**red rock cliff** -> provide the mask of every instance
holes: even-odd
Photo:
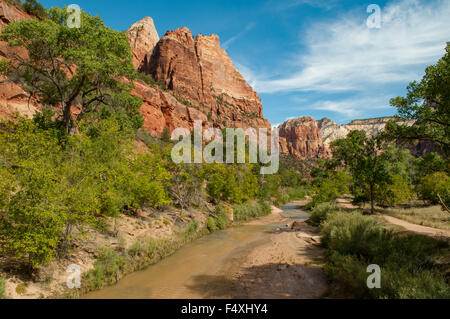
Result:
[[[9,81],[5,77],[0,77],[0,117],[6,118],[17,112],[23,115],[32,116],[40,106],[38,102],[34,99],[29,99],[28,95],[20,86]],[[14,6],[2,0],[0,0],[0,32],[9,24],[13,22],[32,18],[31,16],[21,11]],[[24,50],[19,48],[10,48],[6,42],[0,41],[0,59],[7,59],[14,53],[21,55],[26,54]]]
[[[309,159],[314,158],[329,157],[330,154],[328,149],[324,146],[322,137],[317,123],[312,117],[305,117],[297,119],[289,120],[280,126],[280,152],[302,159]]]
[[[217,35],[206,36],[198,35],[195,39],[188,28],[184,27],[173,31],[168,31],[160,40],[153,51],[150,61],[142,64],[140,70],[153,76],[155,80],[164,82],[170,91],[183,100],[189,101],[192,106],[207,116],[210,126],[221,127],[240,127],[244,128],[253,127],[258,128],[262,127],[270,128],[270,123],[264,119],[262,112],[262,104],[258,96],[235,67],[225,51],[220,48],[220,41]]]

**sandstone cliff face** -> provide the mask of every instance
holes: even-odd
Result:
[[[9,23],[22,20],[31,18],[31,16],[21,11],[14,6],[10,4],[3,0],[1,0],[0,3],[0,30],[3,30]]]
[[[195,39],[188,28],[183,27],[174,31],[169,31],[163,36],[154,49],[149,63],[143,63],[141,70],[146,73],[152,75],[155,80],[164,82],[168,88],[179,98],[190,102],[194,107],[207,116],[210,125],[218,128],[231,127],[246,128],[250,127],[259,128],[264,127],[270,129],[270,123],[264,119],[262,112],[262,104],[258,96],[236,69],[225,51],[220,48],[220,41],[217,35],[206,36],[198,35]]]
[[[187,106],[177,101],[177,99],[170,94],[159,89],[156,89],[140,83],[136,82],[135,85],[136,86],[132,93],[141,98],[143,101],[140,111],[144,119],[143,128],[153,136],[156,137],[160,136],[166,126],[171,132],[176,128],[186,128],[192,131],[194,122],[195,121],[199,120],[203,122],[206,129],[208,124],[206,115],[195,109]]]
[[[325,118],[317,122],[318,124],[323,141],[324,144],[328,145],[332,143],[334,141],[338,139],[345,138],[348,134],[350,131],[344,126],[337,125],[336,123],[329,119]]]
[[[338,139],[344,138],[352,131],[356,130],[360,130],[365,131],[368,136],[375,136],[379,133],[383,131],[386,126],[388,122],[394,119],[393,117],[381,117],[383,118],[378,118],[358,120],[354,120],[346,125],[338,125],[334,122],[326,118],[325,118],[317,122],[323,138],[324,144],[329,145],[334,141]],[[415,121],[408,121],[407,124],[409,125],[413,125]]]
[[[133,63],[136,69],[138,69],[148,64],[154,48],[159,40],[159,36],[155,27],[153,19],[149,17],[147,17],[135,23],[128,29],[127,34],[129,40],[133,55]]]
[[[368,136],[374,136],[383,131],[388,121],[395,119],[392,117],[379,118],[359,120],[355,120],[346,125],[339,125],[331,120],[326,118],[316,121],[311,118],[302,118],[286,122],[280,128],[280,142],[280,149],[282,153],[294,155],[299,158],[332,157],[330,145],[333,141],[344,138],[353,130],[360,130],[365,131]],[[415,144],[407,143],[398,146],[409,149],[413,155],[421,155],[425,152],[434,151],[429,142],[421,141]],[[408,121],[407,125],[414,125],[414,121]]]
[[[221,49],[218,36],[198,36],[194,39],[189,29],[183,28],[169,32],[160,40],[152,18],[147,17],[133,24],[127,32],[133,55],[133,63],[136,69],[155,75],[156,80],[162,79],[171,90],[166,91],[136,82],[136,86],[132,93],[140,97],[144,102],[140,111],[144,118],[144,127],[152,136],[160,136],[166,126],[171,130],[180,127],[192,129],[195,120],[204,121],[204,127],[239,127],[244,128],[253,127],[257,128],[264,127],[270,129],[270,123],[262,116],[262,104],[257,95],[234,67],[226,53]],[[0,79],[0,117],[5,118],[16,112],[25,115],[31,116],[42,107],[38,100],[30,99],[20,86],[9,82],[5,79]],[[33,18],[4,1],[0,0],[0,31],[10,23],[15,21]],[[7,43],[0,42],[0,58],[8,58],[14,53],[27,54],[8,47]]]
[[[327,149],[325,148],[317,121],[310,117],[304,117],[299,119],[289,120],[279,127],[280,141],[280,153],[288,154],[301,159],[305,159],[327,157],[330,155]]]
[[[7,118],[17,112],[22,115],[32,117],[36,110],[40,109],[40,105],[38,101],[34,99],[29,99],[28,95],[20,86],[9,81],[5,77],[0,77],[0,118]],[[13,22],[32,18],[31,16],[19,10],[14,6],[2,0],[0,0],[0,32],[9,24]],[[25,55],[26,54],[24,50],[19,48],[10,48],[6,42],[0,40],[0,59],[8,59],[13,54]]]

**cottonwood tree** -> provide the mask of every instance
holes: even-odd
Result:
[[[375,213],[375,187],[389,182],[390,178],[387,168],[385,157],[383,157],[380,151],[383,147],[383,140],[377,137],[368,137],[364,131],[352,131],[345,139],[341,139],[336,141],[331,144],[334,160],[344,164],[352,174],[354,185],[369,189],[369,194],[371,205],[371,213]]]
[[[69,14],[65,8],[51,8],[48,13],[48,19],[31,19],[15,22],[7,26],[2,32],[1,39],[8,42],[10,46],[26,48],[26,54],[14,54],[9,61],[5,60],[1,61],[1,72],[10,79],[20,84],[32,96],[38,97],[44,105],[48,105],[57,111],[67,133],[75,134],[78,123],[88,115],[98,113],[109,115],[114,114],[119,118],[126,120],[135,127],[142,126],[142,119],[138,111],[142,101],[130,95],[131,88],[123,78],[133,78],[134,72],[130,47],[125,34],[113,30],[105,26],[100,18],[91,16],[81,11],[81,28],[71,28],[66,24]],[[73,114],[77,108],[77,117]]]
[[[412,120],[416,121],[415,125],[399,124],[392,122],[388,123],[386,130],[390,136],[402,140],[414,140],[425,139],[430,140],[436,144],[448,156],[450,148],[450,43],[448,43],[446,49],[446,54],[436,65],[430,66],[425,70],[425,75],[420,82],[411,82],[407,88],[407,93],[406,97],[398,97],[391,100],[391,105],[398,109],[398,116],[403,119]]]

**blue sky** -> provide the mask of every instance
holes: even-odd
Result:
[[[434,63],[444,54],[445,42],[450,40],[450,0],[373,0],[369,1],[347,0],[273,0],[181,1],[177,0],[165,1],[139,0],[128,1],[84,0],[63,1],[57,0],[40,0],[45,7],[69,5],[74,2],[89,13],[100,15],[107,25],[118,30],[126,30],[130,25],[146,16],[153,17],[160,37],[166,32],[186,25],[195,34],[218,34],[222,44],[238,69],[259,94],[263,102],[265,116],[274,124],[279,124],[290,118],[309,116],[319,119],[327,117],[339,123],[346,123],[353,119],[395,115],[395,110],[389,106],[389,101],[393,96],[404,95],[407,84],[422,77],[426,66]],[[367,7],[373,3],[381,7],[381,29],[369,29],[366,24],[368,18]]]

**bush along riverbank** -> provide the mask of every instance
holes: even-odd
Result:
[[[450,298],[450,285],[448,273],[450,264],[450,253],[448,239],[436,239],[425,236],[387,229],[375,216],[366,216],[357,211],[349,212],[343,212],[328,204],[323,204],[313,209],[311,223],[320,225],[322,236],[322,244],[325,251],[326,261],[324,269],[330,284],[330,288],[327,297],[334,298],[395,299]],[[368,289],[367,280],[370,274],[367,270],[369,265],[378,265],[381,270],[381,288]]]

